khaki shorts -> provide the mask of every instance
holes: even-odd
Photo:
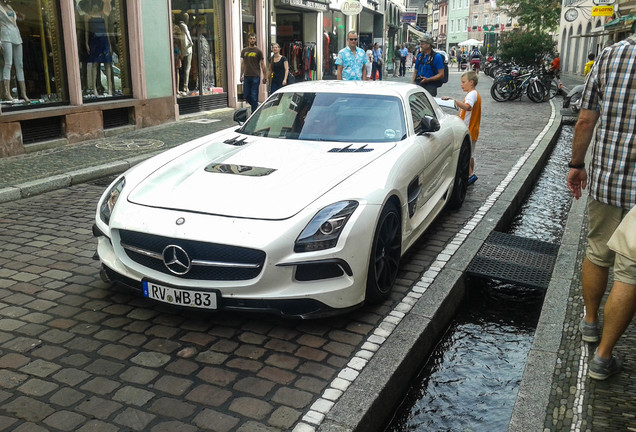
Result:
[[[588,202],[589,230],[587,238],[588,246],[587,244],[586,256],[590,262],[601,267],[614,267],[614,279],[621,282],[632,285],[636,285],[636,262],[633,261],[619,254],[615,254],[607,245],[607,243],[625,215],[629,211],[620,207],[604,204],[589,197]]]

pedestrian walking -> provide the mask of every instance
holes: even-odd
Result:
[[[405,76],[406,72],[406,63],[407,57],[409,54],[406,44],[402,44],[402,48],[400,50],[400,71],[399,76],[401,77]]]
[[[374,81],[377,79],[382,80],[382,75],[383,61],[382,57],[383,53],[381,48],[380,48],[378,43],[374,43],[372,71],[371,74]]]
[[[588,212],[589,226],[587,238],[588,244],[582,268],[582,284],[585,313],[578,326],[585,342],[600,342],[589,366],[589,377],[602,381],[622,370],[622,362],[613,352],[615,345],[631,321],[636,310],[636,262],[620,253],[616,254],[608,245],[608,241],[630,209],[636,205],[636,131],[634,127],[634,107],[636,103],[636,34],[604,50],[586,80],[578,120],[574,131],[570,169],[567,179],[568,186],[575,199],[581,198],[582,191],[589,184]],[[598,313],[607,286],[609,267],[613,267],[614,282],[604,309],[604,328],[599,331]],[[595,138],[589,168],[589,180],[584,157],[595,133]],[[632,219],[631,240],[635,231]]]
[[[262,83],[267,84],[267,72],[262,51],[256,45],[256,35],[252,33],[248,35],[248,46],[241,51],[241,71],[240,80],[243,84],[243,92],[245,100],[250,104],[253,113],[258,107],[258,100],[259,88],[261,80],[261,71],[263,75]]]
[[[478,74],[474,71],[469,71],[462,74],[460,85],[463,91],[467,93],[463,101],[454,100],[455,105],[459,110],[458,116],[463,119],[469,130],[471,138],[471,154],[468,184],[472,186],[478,178],[474,173],[474,156],[476,147],[476,143],[479,135],[481,116],[481,97],[476,90],[476,86],[478,82]],[[445,100],[449,100],[452,98],[446,97],[441,98]]]
[[[270,93],[271,94],[287,84],[289,72],[289,66],[287,58],[280,54],[280,45],[277,43],[273,43],[272,46],[273,55],[269,63],[269,69],[271,82]]]
[[[396,45],[394,49],[393,58],[393,72],[394,70],[393,77],[397,77],[401,76],[400,72],[401,62],[401,54],[399,45]]]
[[[367,61],[365,66],[366,68],[366,77],[368,81],[371,77],[371,75],[373,60],[373,54],[372,45],[368,44],[370,45],[367,45],[367,48],[365,53],[367,57]]]
[[[366,66],[367,58],[364,50],[357,46],[358,40],[357,32],[353,31],[349,31],[347,38],[347,46],[339,51],[336,61],[337,69],[337,80],[366,80]]]
[[[444,61],[441,55],[433,51],[433,39],[429,36],[425,36],[420,42],[420,53],[418,54],[412,79],[413,83],[420,85],[433,96],[437,96],[437,89],[443,84],[444,72]]]

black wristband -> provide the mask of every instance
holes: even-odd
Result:
[[[585,163],[575,164],[571,163],[573,162],[568,162],[568,167],[572,169],[584,169],[585,167]]]

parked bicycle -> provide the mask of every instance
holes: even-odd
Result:
[[[537,74],[530,68],[523,71],[519,69],[513,69],[508,73],[503,73],[496,77],[490,89],[492,98],[499,102],[503,102],[513,100],[520,98],[525,94],[531,100],[536,103],[542,102],[546,100],[546,96],[547,90]]]

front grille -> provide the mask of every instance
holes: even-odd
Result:
[[[177,239],[125,230],[119,230],[122,245],[126,245],[150,253],[142,253],[126,248],[124,249],[129,258],[141,265],[150,269],[166,274],[192,280],[210,280],[229,281],[248,280],[257,277],[262,270],[266,255],[263,251],[235,246],[181,239]],[[168,245],[176,245],[186,251],[190,259],[218,263],[213,266],[200,266],[194,265],[185,275],[175,275],[166,267],[161,257],[164,250]]]

